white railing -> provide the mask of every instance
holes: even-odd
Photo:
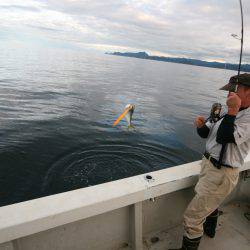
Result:
[[[63,193],[2,207],[0,209],[0,243],[7,242],[26,236],[60,226],[69,223],[87,218],[130,205],[134,205],[134,213],[137,214],[136,219],[140,218],[141,202],[146,200],[189,187],[195,184],[200,170],[200,161],[190,163],[128,178]],[[135,244],[137,244],[137,249],[140,249],[141,239],[141,229],[135,221]],[[244,166],[241,171],[250,169],[250,153],[247,158]],[[152,176],[151,180],[146,178],[147,175]]]

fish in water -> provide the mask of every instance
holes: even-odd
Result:
[[[132,116],[134,112],[135,106],[136,105],[131,104],[127,104],[123,112],[117,119],[113,124],[113,126],[116,126],[124,116],[127,122],[128,122],[128,127],[130,127],[128,128],[133,127],[131,123],[132,119]]]

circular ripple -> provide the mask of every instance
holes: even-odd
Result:
[[[175,148],[168,148],[162,145],[149,143],[137,143],[133,145],[124,145],[116,143],[108,144],[100,144],[96,146],[89,147],[85,150],[77,149],[65,155],[54,162],[44,178],[42,189],[44,194],[48,194],[60,192],[88,186],[131,176],[159,169],[177,164],[180,158]]]

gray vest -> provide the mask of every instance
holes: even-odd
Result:
[[[240,167],[244,164],[244,160],[250,151],[250,107],[246,109],[239,112],[236,117],[235,123],[235,127],[234,136],[236,144],[232,143],[228,143],[226,147],[226,151],[223,158],[223,163],[229,165],[233,167]],[[208,137],[206,141],[206,151],[210,153],[213,158],[219,160],[220,151],[222,146],[216,142],[217,131],[222,121],[222,119],[215,123],[207,122],[206,125],[210,130]]]

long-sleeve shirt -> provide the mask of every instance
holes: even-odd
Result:
[[[197,129],[198,134],[203,138],[206,138],[206,151],[210,153],[211,156],[217,160],[219,160],[220,153],[222,144],[226,144],[226,151],[223,158],[223,164],[229,165],[233,167],[241,167],[243,164],[246,157],[250,151],[250,106],[249,108],[242,110],[238,112],[237,116],[225,115],[222,119],[215,123],[208,122],[201,128]]]

